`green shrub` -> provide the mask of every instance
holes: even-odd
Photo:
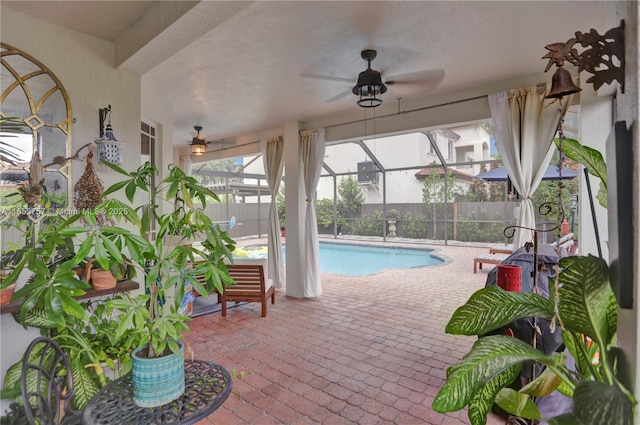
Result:
[[[480,214],[480,218],[476,219],[475,211],[471,211],[466,217],[458,216],[456,239],[460,241],[481,242],[500,242],[504,238],[503,233],[504,225],[500,214],[496,212],[492,221],[488,221],[486,215],[486,210],[482,207]]]
[[[355,220],[353,227],[353,234],[357,235],[366,236],[383,236],[383,228],[382,211],[376,210],[372,215],[371,219],[367,215],[363,215],[362,218]]]
[[[411,213],[407,212],[404,217],[399,230],[399,234],[407,238],[422,239],[427,238],[428,232],[428,225],[426,221],[426,216],[422,214],[418,214],[414,220]]]

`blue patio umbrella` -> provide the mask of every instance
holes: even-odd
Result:
[[[565,168],[562,169],[562,176],[560,177],[559,167],[555,165],[549,165],[546,170],[542,179],[543,180],[573,179],[578,176],[578,171]],[[499,167],[476,175],[473,177],[488,181],[508,181],[508,175],[505,167]]]

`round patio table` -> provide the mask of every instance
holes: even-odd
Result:
[[[131,372],[113,381],[99,391],[90,401],[82,412],[82,424],[92,425],[153,424],[193,424],[206,417],[220,407],[230,394],[232,387],[232,379],[228,372],[221,366],[214,363],[202,360],[185,360],[185,392],[177,399],[165,405],[152,408],[144,408],[136,406],[133,400],[133,388]]]

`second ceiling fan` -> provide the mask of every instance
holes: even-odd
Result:
[[[193,137],[190,145],[192,149],[192,155],[199,156],[204,155],[207,151],[207,146],[214,143],[221,145],[222,149],[226,148],[224,147],[225,143],[232,146],[235,142],[231,141],[226,142],[224,140],[212,141],[206,141],[204,137],[200,133],[204,127],[195,125],[194,128],[196,131],[196,136]]]

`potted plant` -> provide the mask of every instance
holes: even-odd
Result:
[[[446,328],[447,333],[466,335],[482,335],[462,361],[447,371],[447,378],[432,404],[433,409],[440,412],[455,411],[467,406],[472,425],[485,424],[488,412],[494,403],[511,414],[535,421],[545,419],[551,425],[585,425],[632,424],[636,398],[624,383],[619,350],[616,346],[617,326],[617,301],[609,281],[610,271],[605,260],[592,256],[572,256],[559,260],[560,272],[549,288],[549,299],[534,293],[507,292],[497,287],[488,287],[475,292],[466,304],[456,310]],[[549,320],[553,331],[560,332],[566,350],[575,361],[575,368],[568,366],[567,355],[560,353],[546,355],[519,339],[503,335],[484,336],[517,320],[525,318],[539,318]],[[599,151],[580,145],[577,141],[569,141],[565,147],[567,156],[594,169],[606,188],[606,165]],[[547,396],[555,390],[573,399],[573,411],[550,418],[543,418],[532,398]],[[518,376],[521,366],[527,362],[535,362],[545,366],[546,370],[518,391],[507,387]],[[606,189],[601,189],[600,202],[606,207]]]
[[[400,216],[399,212],[395,209],[390,209],[387,213],[388,232],[388,236],[391,237],[396,237],[396,225],[397,221],[400,217]]]
[[[534,420],[546,419],[551,424],[631,424],[635,397],[622,383],[616,365],[617,350],[615,346],[617,304],[609,283],[609,270],[604,260],[591,256],[585,257],[576,256],[564,258],[560,261],[561,272],[557,284],[552,286],[549,301],[538,294],[507,292],[497,287],[488,287],[476,292],[465,305],[457,309],[446,328],[447,333],[470,335],[484,335],[516,320],[529,317],[540,317],[556,323],[569,352],[576,361],[576,370],[567,367],[566,356],[560,353],[546,355],[519,339],[503,335],[495,335],[479,338],[470,351],[459,364],[450,368],[445,382],[433,402],[433,409],[440,412],[455,411],[469,405],[469,417],[473,425],[484,424],[489,410],[494,402],[509,413]],[[554,418],[542,418],[531,398],[547,395],[555,389],[574,399],[574,411]],[[506,388],[516,377],[522,364],[528,361],[534,361],[545,366],[548,370],[519,391]]]
[[[164,404],[178,397],[184,388],[183,346],[180,341],[184,332],[188,330],[187,322],[189,318],[181,313],[181,304],[190,287],[205,296],[212,290],[222,291],[224,286],[232,283],[224,263],[225,257],[232,261],[233,241],[204,212],[207,202],[217,202],[219,197],[215,193],[199,185],[195,178],[185,175],[178,167],[170,166],[166,177],[155,186],[151,184],[158,172],[155,166],[147,163],[130,173],[113,164],[103,163],[125,178],[105,190],[103,197],[123,191],[127,202],[114,198],[103,201],[98,208],[107,212],[107,218],[136,225],[136,230],[122,230],[130,262],[144,277],[144,293],[137,296],[128,296],[107,302],[108,309],[120,314],[120,324],[116,330],[116,339],[133,348],[133,365],[134,399],[137,404],[148,407]],[[165,244],[166,236],[176,236],[186,242],[194,242],[204,237],[200,248],[191,243],[171,245]],[[160,205],[164,202],[171,204],[171,212],[160,213]],[[153,376],[162,376],[162,385],[166,385],[166,391],[160,388],[160,382],[152,380]],[[208,287],[203,286],[195,276],[204,275]],[[157,223],[155,239],[150,238],[153,222]],[[141,205],[133,206],[134,199],[146,199]],[[143,393],[145,385],[151,390],[151,396]],[[150,363],[160,363],[157,371]],[[138,377],[137,372],[142,372],[145,376]],[[194,200],[200,201],[197,207]]]
[[[88,322],[71,315],[65,318],[65,326],[60,326],[50,319],[46,311],[38,308],[29,311],[21,324],[37,328],[46,333],[62,348],[70,362],[74,384],[74,395],[73,404],[75,408],[82,409],[101,387],[105,386],[107,381],[114,378],[113,374],[107,375],[104,370],[109,367],[124,373],[131,369],[131,362],[130,351],[123,348],[115,339],[115,330],[119,324],[118,318],[114,315],[107,314],[104,304],[87,302],[80,305],[92,316]],[[2,391],[2,398],[9,398],[19,400],[21,391],[21,378],[22,360],[9,367],[5,375]]]

